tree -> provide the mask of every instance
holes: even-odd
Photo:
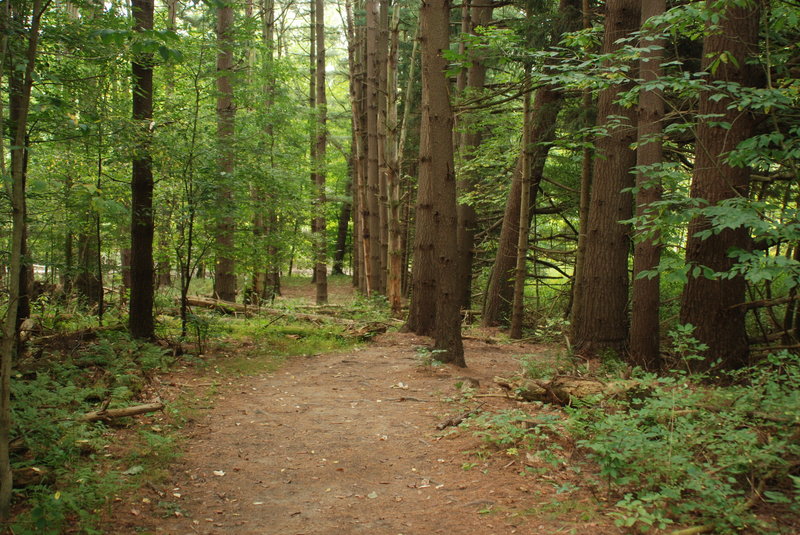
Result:
[[[513,298],[514,280],[519,238],[520,221],[519,217],[521,192],[525,145],[520,150],[512,176],[511,184],[506,201],[498,243],[484,298],[481,321],[484,326],[493,326],[509,320]],[[529,139],[527,164],[530,168],[530,187],[529,206],[535,206],[540,184],[543,177],[545,164],[556,133],[557,118],[564,102],[564,93],[556,85],[544,84],[535,91],[527,135]],[[577,5],[577,0],[561,0],[559,4],[558,23],[554,25],[552,39],[557,40],[563,31],[574,30],[580,18],[580,12]],[[528,215],[533,215],[534,209]]]
[[[369,278],[368,288],[370,292],[383,293],[382,280],[381,245],[380,241],[381,231],[380,208],[379,203],[380,190],[378,138],[378,122],[380,75],[378,26],[379,22],[379,4],[377,0],[366,0],[366,81],[365,86],[366,98],[365,103],[366,111],[366,210],[364,214],[367,247],[365,251],[370,255],[366,260],[368,264],[367,274]]]
[[[37,56],[41,18],[47,6],[42,0],[33,0],[30,16],[19,3],[11,10],[8,4],[0,8],[0,29],[5,29],[12,24],[17,27],[13,40],[4,41],[4,54],[11,63],[12,78],[9,82],[10,130],[12,134],[11,157],[11,180],[12,232],[9,264],[8,305],[4,316],[2,345],[0,345],[0,521],[6,523],[9,519],[13,484],[9,448],[11,425],[11,378],[17,331],[17,314],[21,290],[20,286],[23,261],[22,257],[25,228],[26,199],[25,184],[25,163],[28,140],[26,136],[35,63]],[[26,24],[29,15],[30,23]]]
[[[235,226],[233,214],[233,195],[232,184],[235,165],[234,131],[235,123],[235,105],[233,97],[234,36],[233,32],[234,12],[232,3],[226,0],[220,3],[217,9],[217,24],[216,28],[218,48],[217,59],[217,114],[218,174],[217,198],[218,202],[216,220],[216,251],[214,293],[220,299],[227,301],[235,301],[236,293],[236,284],[234,252],[234,236]]]
[[[325,193],[327,126],[326,76],[325,71],[326,65],[324,11],[324,5],[323,0],[314,0],[316,15],[315,33],[316,49],[316,70],[314,83],[316,84],[316,134],[314,155],[315,160],[310,163],[314,169],[315,184],[314,219],[315,235],[314,242],[316,294],[316,301],[317,305],[327,303],[327,244],[325,240],[326,232],[326,221],[324,212],[326,197]]]
[[[153,77],[152,58],[150,54],[140,54],[132,63],[133,92],[132,97],[133,119],[139,131],[137,138],[138,143],[132,164],[131,197],[131,241],[129,327],[130,334],[135,338],[150,339],[154,337],[153,305],[154,293],[153,238],[154,233],[152,157],[150,153],[153,107]],[[134,19],[134,31],[139,32],[153,31],[154,0],[132,0],[132,12]]]
[[[753,134],[756,119],[749,110],[739,111],[724,88],[728,84],[749,87],[755,86],[760,78],[758,70],[749,60],[757,51],[760,11],[760,2],[748,2],[737,5],[708,0],[707,5],[708,19],[703,49],[703,68],[708,74],[706,87],[700,95],[694,171],[692,177],[691,196],[712,207],[726,199],[748,196],[751,171],[745,165],[733,166],[727,160],[728,153]],[[709,367],[719,360],[724,367],[737,368],[748,364],[748,344],[745,326],[745,309],[736,305],[744,302],[746,282],[741,275],[729,278],[716,275],[730,270],[735,261],[728,255],[733,249],[748,250],[751,246],[747,228],[742,227],[711,232],[708,218],[701,216],[693,219],[689,225],[686,249],[686,262],[690,269],[690,275],[683,292],[681,303],[681,323],[695,325],[694,337],[708,346],[705,360],[699,367]]]
[[[422,118],[421,123],[419,185],[417,203],[417,225],[413,279],[412,312],[417,320],[413,325],[419,335],[429,327],[424,321],[431,312],[422,307],[433,307],[434,317],[432,333],[439,360],[465,367],[460,328],[460,313],[457,278],[453,276],[457,259],[457,236],[456,189],[454,169],[452,136],[453,126],[446,74],[447,63],[441,52],[449,48],[449,0],[423,0],[420,12],[420,41],[422,45]],[[422,264],[431,263],[432,271]],[[426,292],[434,295],[432,300]]]
[[[581,274],[580,293],[574,296],[579,305],[572,313],[572,343],[577,351],[588,354],[608,349],[616,351],[623,351],[628,341],[628,280],[629,226],[619,222],[632,218],[632,200],[630,192],[622,191],[635,185],[632,170],[636,163],[636,153],[631,147],[635,139],[635,110],[624,107],[616,101],[620,93],[631,88],[631,83],[624,79],[616,81],[600,92],[598,104],[598,127],[602,130],[596,140],[597,155],[595,159],[586,243],[585,264]],[[627,37],[638,28],[640,17],[640,2],[629,0],[609,0],[606,5],[606,17],[602,53],[609,54],[623,47],[620,39]]]
[[[640,61],[639,76],[643,85],[639,94],[637,147],[636,204],[636,217],[644,217],[650,204],[661,199],[661,185],[659,180],[651,175],[652,169],[663,161],[662,124],[664,110],[663,93],[660,89],[646,85],[656,82],[663,72],[661,65],[665,40],[653,26],[647,27],[649,18],[665,13],[666,0],[647,0],[642,3],[641,21],[643,30],[640,46],[646,49]],[[641,277],[640,273],[657,269],[660,258],[661,248],[652,238],[636,241],[634,249],[630,339],[629,346],[631,361],[648,369],[658,369],[660,361],[659,277]]]
[[[475,234],[477,226],[477,214],[475,208],[468,202],[459,202],[457,208],[458,212],[459,290],[462,307],[467,308],[471,307],[473,266],[475,242]],[[477,28],[485,26],[490,22],[494,7],[492,3],[479,2],[474,6],[470,6],[469,2],[464,0],[462,10],[462,27],[469,33],[475,34]],[[470,54],[470,64],[468,69],[460,74],[466,93],[471,94],[484,88],[486,77],[486,65],[482,58],[474,52]],[[461,158],[468,160],[472,158],[475,150],[481,143],[482,131],[469,123],[469,115],[458,125],[466,130],[457,136],[458,144],[457,149]],[[478,178],[462,171],[458,177],[459,196],[471,193]]]

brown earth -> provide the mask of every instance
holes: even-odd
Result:
[[[313,535],[369,533],[379,535],[466,534],[611,534],[620,532],[602,512],[604,505],[580,484],[583,476],[565,467],[542,463],[523,453],[490,448],[468,430],[436,429],[446,419],[483,404],[480,411],[521,408],[534,415],[546,409],[504,398],[491,379],[516,372],[519,366],[513,355],[530,354],[546,357],[554,349],[532,344],[500,344],[477,340],[465,341],[468,369],[422,366],[416,348],[430,341],[410,334],[388,333],[362,348],[317,356],[293,358],[276,373],[232,379],[217,391],[213,406],[203,411],[184,430],[182,458],[171,466],[167,481],[117,499],[107,533]],[[208,377],[193,376],[183,388],[190,392],[208,388]],[[464,391],[464,385],[476,381],[478,387]]]

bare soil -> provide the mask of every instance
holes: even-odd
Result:
[[[519,369],[515,354],[547,355],[553,348],[530,344],[500,344],[477,340],[465,341],[467,368],[421,366],[416,348],[431,342],[411,334],[387,333],[363,348],[317,356],[292,358],[276,373],[232,379],[216,392],[213,404],[184,428],[183,455],[170,467],[167,481],[118,498],[108,525],[108,533],[310,535],[344,534],[411,535],[434,533],[481,535],[500,534],[619,534],[609,517],[602,515],[603,503],[585,489],[563,491],[580,485],[581,474],[551,465],[525,474],[530,457],[489,448],[467,430],[436,430],[437,424],[484,403],[481,409],[522,408],[532,413],[545,409],[505,399],[492,380],[495,375],[509,375]],[[208,377],[192,376],[184,390],[208,388]],[[477,381],[477,388],[466,399],[460,385]]]

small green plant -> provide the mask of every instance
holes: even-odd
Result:
[[[708,345],[700,342],[693,335],[696,328],[693,324],[678,324],[668,334],[672,342],[672,354],[675,360],[675,364],[680,364],[682,370],[692,374],[692,363],[705,360],[702,353],[708,349]]]
[[[415,348],[415,359],[420,367],[438,367],[443,365],[443,363],[436,359],[436,355],[446,352],[445,350],[431,349],[424,346],[419,346]]]

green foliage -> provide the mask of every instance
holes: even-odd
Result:
[[[37,466],[52,474],[53,486],[43,484],[22,490],[31,507],[16,519],[15,533],[62,533],[66,526],[80,526],[84,533],[98,533],[93,527],[97,519],[96,510],[106,503],[123,482],[115,470],[107,472],[92,465],[98,461],[97,456],[110,441],[104,424],[83,422],[80,417],[85,413],[95,409],[105,400],[110,408],[124,406],[136,400],[154,371],[166,369],[172,362],[161,348],[144,342],[132,340],[122,333],[106,332],[95,342],[63,356],[52,355],[47,361],[18,364],[12,384],[13,436],[21,439],[28,450],[26,455],[12,460],[14,468]]]
[[[640,528],[643,533],[655,527],[662,529],[673,522],[710,524],[717,533],[733,533],[745,528],[756,529],[762,533],[773,532],[769,521],[755,515],[751,508],[760,499],[800,511],[800,496],[793,485],[793,468],[800,459],[800,448],[794,438],[800,417],[800,358],[785,352],[770,357],[763,365],[737,374],[742,383],[727,387],[707,387],[694,383],[680,375],[673,377],[642,376],[642,381],[652,385],[651,391],[627,401],[618,401],[609,407],[588,407],[572,409],[568,427],[599,468],[601,476],[612,491],[623,496],[617,503],[617,525]],[[690,342],[678,346],[689,355],[697,349]],[[685,326],[678,338],[686,340],[691,329]]]

